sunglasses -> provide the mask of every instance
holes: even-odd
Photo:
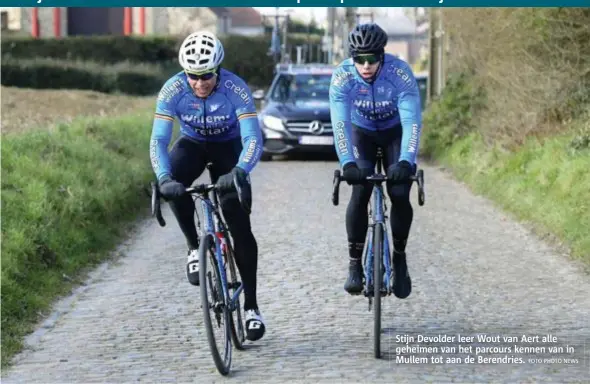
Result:
[[[378,55],[372,54],[367,54],[363,55],[357,55],[353,57],[353,61],[358,64],[363,64],[366,62],[370,65],[372,65],[378,62],[379,62],[380,58]]]
[[[201,80],[206,81],[211,79],[216,76],[216,72],[214,71],[209,71],[211,72],[199,73],[200,74],[185,72],[188,77],[192,80],[196,80],[194,81]]]

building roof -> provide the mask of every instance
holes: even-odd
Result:
[[[260,13],[253,8],[249,7],[240,7],[236,8],[232,7],[233,8],[227,8],[229,12],[232,22],[232,27],[260,27],[262,24],[262,17]]]
[[[221,17],[225,15],[228,15],[229,17],[230,8],[224,7],[209,7],[209,8],[217,17]]]

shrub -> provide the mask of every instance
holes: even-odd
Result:
[[[123,62],[107,66],[92,62],[85,62],[49,59],[22,59],[4,58],[1,69],[1,85],[42,89],[84,89],[110,93],[119,92],[134,95],[147,95],[157,93],[169,75],[161,66],[144,64],[134,64],[127,62]]]

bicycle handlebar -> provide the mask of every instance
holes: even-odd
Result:
[[[418,205],[423,206],[425,201],[424,186],[424,173],[422,169],[419,169],[416,175],[412,175],[409,181],[418,183]],[[339,204],[339,187],[341,181],[345,181],[341,174],[341,170],[335,170],[334,173],[333,185],[332,202],[335,207]],[[382,174],[374,174],[366,178],[367,181],[373,184],[380,184],[384,182],[388,181],[394,184],[400,184],[406,182],[388,180],[386,176]]]
[[[152,201],[151,199],[152,216],[155,216],[160,226],[164,227],[166,224],[161,212],[161,208],[160,199],[162,196],[157,183],[153,181],[151,183],[152,194],[151,192]],[[199,184],[192,187],[186,188],[186,193],[191,194],[195,194],[204,195],[212,191],[217,191],[218,189],[217,184]],[[245,204],[242,200],[242,196],[238,181],[234,177],[234,183],[237,187],[239,200],[243,208],[250,214],[250,207]]]
[[[196,185],[193,187],[186,188],[186,192],[190,194],[200,194],[202,195],[214,190],[217,190],[217,186],[214,184],[198,184],[200,185]]]

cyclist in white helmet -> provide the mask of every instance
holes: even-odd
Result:
[[[193,285],[199,285],[198,240],[194,219],[194,205],[192,197],[184,192],[203,172],[208,162],[213,164],[212,172],[213,180],[220,188],[220,204],[235,245],[236,263],[243,282],[245,299],[244,306],[246,322],[247,338],[252,341],[260,339],[264,335],[265,327],[256,299],[256,281],[258,252],[257,243],[251,229],[249,214],[241,206],[233,182],[234,174],[245,190],[244,197],[251,196],[249,175],[259,160],[262,152],[262,138],[254,102],[250,90],[244,81],[232,72],[221,68],[225,53],[222,44],[214,34],[206,31],[199,31],[189,35],[182,43],[179,53],[179,62],[183,70],[172,77],[164,84],[158,96],[150,143],[150,159],[163,197],[170,201],[171,208],[187,241],[188,253],[186,272],[189,282]],[[175,118],[180,122],[180,136],[168,153]]]

